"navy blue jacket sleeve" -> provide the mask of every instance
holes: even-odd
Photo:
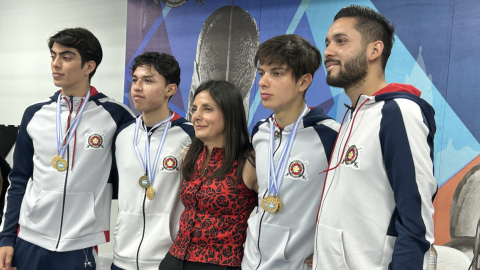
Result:
[[[424,124],[422,112],[416,103],[405,99],[387,100],[382,110],[382,117],[379,136],[386,172],[393,191],[396,208],[391,218],[390,227],[387,232],[390,236],[397,237],[389,269],[422,269],[427,262],[425,254],[433,243],[433,200],[437,187],[433,174],[433,161],[431,155],[434,147],[428,143],[428,137],[432,135],[428,127]]]
[[[17,137],[13,160],[14,165],[9,176],[10,186],[6,194],[6,210],[3,219],[0,236],[0,246],[14,246],[17,238],[18,223],[21,205],[25,192],[27,184],[33,173],[33,159],[34,151],[33,142],[27,131],[28,124],[37,110],[33,107],[30,107],[25,111]]]

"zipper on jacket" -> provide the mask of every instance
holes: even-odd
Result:
[[[144,193],[144,197],[142,207],[143,225],[142,235],[141,240],[138,247],[137,251],[136,260],[137,270],[139,270],[139,254],[141,246],[142,245],[145,233],[146,221],[145,208],[146,194],[146,190]],[[150,140],[151,134],[147,136],[147,140],[148,139],[150,143]],[[148,134],[147,130],[144,131]]]
[[[257,247],[257,248],[259,252],[260,259],[258,264],[256,268],[255,268],[256,270],[260,267],[262,260],[262,255],[260,249],[260,243],[261,227],[262,223],[265,213],[265,211],[264,211],[260,219],[258,232]],[[282,142],[282,134],[283,130],[281,128],[280,131],[279,141],[278,145],[274,151],[273,156],[274,157]],[[268,191],[268,186],[263,196],[263,199],[265,196]]]
[[[143,204],[142,208],[143,218],[143,227],[141,240],[138,247],[137,251],[136,260],[137,270],[139,270],[139,254],[142,243],[144,238],[146,223],[145,212],[145,208],[146,194],[144,194]]]
[[[67,168],[64,183],[63,198],[61,216],[61,220],[59,234],[56,246],[55,245],[55,250],[59,249],[58,248],[61,237],[63,225],[64,212],[66,197],[66,190],[68,175],[69,170],[67,166]],[[69,119],[73,110],[73,97],[74,96],[70,96],[70,102],[72,105],[70,108],[69,114],[69,118],[68,116]],[[67,147],[67,164],[69,164],[69,147]],[[67,126],[67,131],[70,125],[70,121]]]

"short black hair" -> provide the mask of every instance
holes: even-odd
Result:
[[[273,64],[279,66],[285,65],[292,70],[293,75],[296,81],[297,81],[304,75],[308,73],[313,76],[320,66],[322,61],[320,52],[316,47],[312,45],[303,37],[293,34],[284,34],[269,39],[260,45],[254,59],[254,64],[256,67],[258,63],[263,64],[271,65]]]
[[[172,83],[177,85],[178,88],[180,81],[180,76],[181,70],[177,61],[174,56],[165,53],[151,52],[144,52],[144,53],[135,57],[132,63],[131,69],[133,74],[137,67],[147,65],[153,67],[159,74],[163,76],[165,80],[167,85]]]
[[[82,67],[89,61],[93,61],[97,64],[95,68],[89,75],[89,79],[91,80],[101,62],[103,57],[103,53],[101,45],[98,39],[88,30],[84,28],[67,28],[60,31],[52,36],[48,40],[48,46],[51,50],[55,42],[64,46],[74,48],[78,51],[81,57],[81,63]]]
[[[222,112],[224,120],[225,140],[225,146],[224,150],[225,160],[218,170],[210,177],[217,178],[225,177],[232,168],[235,161],[237,161],[237,181],[242,182],[241,174],[244,163],[247,160],[253,164],[255,164],[252,154],[253,149],[249,135],[245,111],[241,94],[237,87],[231,83],[223,80],[211,80],[201,84],[196,90],[194,94],[194,98],[203,91],[207,91],[218,106]],[[183,177],[188,181],[194,173],[196,161],[204,146],[203,142],[199,139],[195,137],[192,142],[183,162],[181,170]]]
[[[364,45],[379,40],[383,42],[384,46],[382,54],[382,67],[384,71],[391,52],[394,41],[394,26],[382,15],[378,12],[368,7],[356,5],[350,5],[343,8],[335,15],[334,20],[335,21],[340,18],[347,17],[356,19],[355,29],[361,34]]]

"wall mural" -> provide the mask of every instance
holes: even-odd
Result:
[[[476,109],[479,97],[477,74],[480,67],[480,35],[472,35],[471,29],[480,29],[480,21],[476,12],[480,9],[480,2],[476,0],[458,0],[425,1],[407,0],[389,1],[373,0],[369,1],[317,0],[265,0],[259,1],[237,0],[128,0],[128,8],[124,103],[133,108],[129,92],[131,81],[130,67],[132,59],[145,51],[157,51],[173,54],[180,64],[182,71],[180,89],[171,100],[170,106],[181,115],[188,117],[188,110],[192,92],[199,83],[208,79],[227,79],[241,89],[250,129],[258,121],[272,113],[261,106],[258,84],[258,76],[252,63],[255,51],[260,43],[276,35],[294,33],[302,36],[318,47],[321,52],[325,50],[324,39],[335,14],[341,8],[349,4],[365,5],[377,10],[389,19],[396,27],[396,40],[386,70],[386,81],[411,84],[422,91],[422,97],[434,106],[436,113],[437,133],[435,137],[435,177],[439,186],[435,202],[435,244],[449,246],[461,251],[471,258],[480,251],[480,210],[478,206],[480,202],[480,110]],[[340,122],[345,110],[343,103],[350,103],[342,89],[330,87],[325,83],[325,71],[323,65],[316,74],[306,97],[308,106],[320,105],[328,115]],[[478,261],[474,269],[480,269]]]

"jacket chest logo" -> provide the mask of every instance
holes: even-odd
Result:
[[[303,161],[301,160],[297,159],[295,160],[291,160],[288,165],[287,172],[285,176],[288,177],[292,178],[295,180],[308,181],[308,175],[306,172],[306,165],[310,164],[309,163],[308,161]]]
[[[360,169],[360,163],[359,156],[360,151],[362,151],[364,147],[362,146],[351,145],[348,149],[342,162],[342,165],[358,170]]]
[[[177,157],[171,156],[167,156],[163,158],[162,166],[160,171],[164,171],[169,172],[179,171],[178,165],[178,161]]]
[[[105,134],[95,133],[88,134],[88,133],[84,135],[88,138],[87,139],[85,145],[85,150],[94,149],[104,148],[104,138]]]

